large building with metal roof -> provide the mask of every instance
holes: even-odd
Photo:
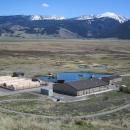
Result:
[[[93,93],[99,91],[101,91],[109,89],[109,83],[106,82],[100,79],[96,78],[91,78],[89,79],[81,80],[69,82],[54,84],[53,86],[53,90],[57,92],[59,92],[63,94],[73,95],[78,96],[86,94]]]

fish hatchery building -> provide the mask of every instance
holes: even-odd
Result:
[[[122,81],[122,77],[119,75],[110,75],[112,76],[102,77],[102,80],[110,84],[115,83],[121,82]]]
[[[65,94],[71,95],[78,96],[82,95],[96,92],[105,90],[109,89],[109,83],[106,82],[100,79],[96,78],[91,78],[89,79],[81,80],[69,82],[63,83],[54,84],[53,87],[53,91],[58,92]]]

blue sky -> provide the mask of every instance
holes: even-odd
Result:
[[[49,15],[56,15],[63,16],[69,18],[83,15],[96,14],[101,14],[107,12],[111,12],[122,15],[126,17],[130,18],[130,0],[0,0],[0,15],[11,15],[24,14],[28,15],[32,14]]]

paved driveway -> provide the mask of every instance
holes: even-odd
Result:
[[[54,91],[53,95],[55,95],[51,97],[56,101],[58,99],[62,100],[60,101],[70,102],[77,101],[84,100],[88,99],[87,95],[82,97],[72,96],[62,94],[56,93]]]

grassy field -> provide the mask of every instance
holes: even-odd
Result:
[[[54,119],[47,119],[40,117],[27,117],[9,113],[2,111],[0,111],[0,129],[3,130],[129,130],[130,128],[130,108],[128,108],[114,113],[101,116],[89,119],[72,119],[68,117],[65,119],[58,120]]]
[[[4,100],[17,99],[38,99],[39,97],[40,96],[36,95],[24,92],[25,93],[21,93],[12,95],[0,96],[0,101]]]
[[[19,101],[5,102],[1,103],[1,106],[9,109],[19,111],[36,114],[40,115],[57,116],[79,116],[84,115],[101,112],[106,111],[119,107],[128,103],[130,103],[130,95],[122,92],[112,91],[105,93],[96,95],[92,95],[88,97],[89,99],[87,100],[75,102],[69,103],[57,103],[48,98],[43,100],[37,101]]]
[[[130,71],[130,41],[116,40],[76,40],[74,39],[66,40],[20,40],[16,39],[12,40],[4,39],[6,40],[0,40],[0,75],[10,75],[15,71],[24,71],[26,75],[28,77],[36,75],[44,75],[50,72],[56,73],[61,72],[87,71],[89,72],[108,73],[129,73]],[[108,66],[106,69],[97,67],[102,65],[103,64],[107,64]],[[83,69],[82,69],[77,66],[84,65],[87,67]],[[89,67],[88,64],[92,64],[92,67]],[[60,62],[60,65],[56,63]]]
[[[13,71],[24,71],[27,77],[31,77],[35,75],[45,75],[50,72],[54,73],[84,71],[90,72],[105,73],[117,73],[121,74],[130,73],[130,41],[126,40],[95,40],[69,39],[61,40],[63,39],[55,40],[56,39],[50,40],[44,39],[39,40],[25,39],[11,39],[9,38],[5,39],[0,39],[0,76],[8,75],[12,75]],[[97,117],[90,119],[86,119],[82,120],[78,119],[74,120],[67,117],[71,116],[75,116],[94,113],[110,110],[123,105],[130,102],[130,97],[127,93],[113,91],[107,93],[96,95],[97,96],[91,95],[89,100],[81,101],[74,103],[54,103],[52,100],[48,99],[40,101],[19,101],[5,102],[1,104],[3,107],[8,108],[14,110],[43,115],[57,115],[66,116],[67,118],[63,120],[56,120],[32,117],[19,116],[13,113],[8,113],[0,110],[0,129],[3,130],[68,130],[130,130],[130,108],[107,115]],[[13,99],[38,99],[39,96],[27,93],[5,96],[0,97],[0,101],[4,100]],[[123,77],[123,82],[120,84],[125,84],[130,87],[129,77]],[[105,68],[99,67],[103,64],[109,65]],[[79,68],[80,65],[84,65],[86,68]],[[91,64],[91,67],[87,66]]]
[[[126,77],[122,77],[122,83],[121,81],[120,85],[127,85],[125,86],[130,87],[130,76],[124,76]]]

